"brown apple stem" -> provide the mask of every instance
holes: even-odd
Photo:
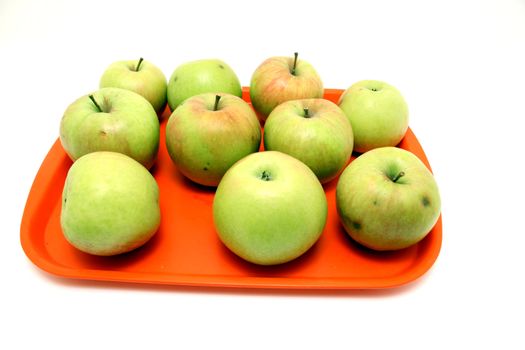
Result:
[[[305,112],[304,117],[306,118],[310,118],[309,111],[308,107],[305,107],[304,110],[304,114]]]
[[[400,178],[406,174],[402,171],[400,172],[391,180],[395,183],[400,179],[398,178]]]
[[[136,67],[135,71],[136,71],[138,72],[140,68],[141,63],[143,62],[143,58],[141,56]]]
[[[214,107],[213,111],[217,111],[218,107],[219,101],[221,97],[220,95],[216,95]]]
[[[291,73],[293,75],[295,75],[296,65],[297,64],[298,52],[295,52],[294,55],[294,61]]]
[[[98,110],[98,112],[102,112],[102,109],[101,108],[96,101],[93,95],[90,94],[89,97]]]

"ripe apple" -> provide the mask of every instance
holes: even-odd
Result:
[[[204,93],[226,93],[242,97],[242,90],[239,79],[231,67],[221,60],[217,59],[203,59],[184,63],[176,68],[169,79],[167,93],[168,103],[172,111],[176,109],[181,102],[192,96]]]
[[[148,61],[141,58],[138,60],[125,60],[112,63],[104,72],[100,80],[100,88],[109,87],[115,87],[130,90],[139,94],[151,103],[156,112],[159,114],[163,112],[166,105],[167,97],[167,84],[165,75],[158,67]]]
[[[266,151],[252,154],[239,161],[227,171],[220,183],[215,194],[213,205],[214,224],[220,239],[233,253],[250,262],[262,265],[272,265],[288,262],[298,257],[310,249],[320,236],[325,226],[327,218],[327,201],[323,188],[315,175],[305,164],[290,156],[276,151]]]
[[[139,94],[128,90],[117,88],[103,88],[91,94],[81,97],[68,106],[62,118],[60,126],[60,138],[63,148],[73,161],[88,153],[98,151],[111,151],[123,153],[133,158],[149,169],[155,162],[158,150],[160,133],[159,120],[151,104]]]
[[[318,74],[310,63],[304,60],[298,60],[298,55],[296,52],[293,57],[272,57],[267,59],[258,66],[251,78],[250,91],[251,102],[259,117],[263,123],[274,108],[281,103],[289,100],[313,98],[322,98],[324,92],[322,82]]]
[[[79,158],[70,168],[67,175],[62,196],[61,225],[64,236],[74,247],[89,254],[106,256],[119,254],[130,251],[146,243],[156,232],[160,224],[159,190],[156,181],[146,168],[131,158],[120,153],[110,152],[93,152]]]
[[[239,97],[228,94],[205,93],[188,98],[173,112],[168,121],[166,128],[166,144],[169,155],[180,172],[193,181],[206,186],[217,186],[225,172],[237,161],[247,155],[259,150],[261,138],[260,124],[254,112],[248,104]]]
[[[436,223],[440,214],[440,198],[438,187],[432,174],[424,164],[411,152],[395,147],[382,147],[366,152],[357,158],[344,170],[339,179],[336,190],[336,204],[340,219],[347,233],[356,241],[374,250],[396,250],[405,248],[418,242],[424,238]]]
[[[336,177],[347,164],[351,157],[353,145],[353,135],[351,125],[344,113],[337,105],[330,101],[323,99],[303,99],[287,101],[277,106],[270,114],[265,124],[263,141],[266,150],[274,150],[288,154],[298,159],[310,167],[322,183],[326,183]]]
[[[338,104],[345,113],[351,122],[354,134],[354,150],[362,153],[375,148],[389,146],[395,146],[403,139],[408,127],[408,107],[401,93],[393,86],[381,81],[373,80],[365,80],[356,83],[349,87],[342,95],[339,100]]]

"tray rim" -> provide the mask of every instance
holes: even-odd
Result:
[[[424,238],[431,240],[430,244],[432,248],[423,261],[401,274],[387,278],[382,277],[378,278],[299,278],[247,276],[240,277],[236,276],[167,274],[91,269],[75,269],[64,266],[43,256],[38,252],[31,239],[31,221],[45,199],[45,191],[39,190],[53,180],[54,174],[49,164],[54,164],[68,159],[62,148],[58,137],[48,152],[41,164],[30,189],[23,212],[20,228],[20,241],[24,252],[31,262],[42,270],[53,275],[69,279],[162,285],[201,287],[285,289],[296,290],[322,290],[383,289],[403,286],[416,280],[430,270],[440,254],[442,243],[442,212],[433,230],[433,234]],[[426,166],[432,171],[424,150],[409,126],[407,133],[412,134],[420,153],[421,159]],[[340,94],[345,90],[339,89],[325,89],[325,94]],[[249,88],[243,86],[243,98],[249,102]]]

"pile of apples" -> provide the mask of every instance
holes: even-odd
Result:
[[[213,205],[214,224],[220,240],[238,256],[253,263],[265,265],[281,264],[297,258],[313,246],[323,232],[327,219],[327,200],[322,184],[337,180],[336,202],[339,218],[347,233],[360,244],[375,250],[397,250],[413,245],[425,237],[436,223],[440,214],[440,195],[433,175],[414,154],[395,146],[403,139],[408,127],[408,106],[398,90],[385,82],[370,80],[355,83],[342,94],[337,104],[323,98],[324,91],[322,81],[313,67],[296,54],[292,57],[271,57],[260,64],[252,75],[250,89],[251,105],[242,99],[242,89],[236,73],[224,61],[211,59],[188,62],[176,68],[168,81],[158,67],[144,59],[115,62],[109,66],[100,79],[100,89],[73,102],[65,111],[60,126],[60,139],[64,149],[74,162],[67,175],[62,198],[61,225],[65,238],[75,247],[89,254],[109,256],[130,251],[146,243],[157,231],[160,225],[159,188],[149,169],[155,164],[159,147],[161,115],[168,105],[171,112],[165,128],[167,151],[177,170],[192,181],[202,185],[216,187]],[[350,163],[352,152],[357,152],[357,158]],[[262,139],[265,151],[260,151]]]

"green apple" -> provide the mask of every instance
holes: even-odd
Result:
[[[156,112],[160,114],[164,111],[167,99],[167,84],[165,75],[158,67],[148,61],[141,58],[138,60],[125,60],[112,63],[104,72],[100,80],[100,88],[109,87],[114,87],[121,88],[133,91],[139,94],[151,103]]]
[[[166,142],[168,153],[179,171],[194,182],[208,186],[217,186],[225,172],[238,160],[259,150],[261,139],[261,131],[259,122],[255,113],[245,101],[235,95],[225,94],[205,93],[188,98],[174,111],[167,122],[166,131]]]
[[[440,214],[440,197],[437,184],[432,174],[419,158],[409,151],[394,147],[381,147],[364,153],[357,158],[344,170],[339,179],[336,190],[336,204],[340,219],[347,233],[356,241],[367,247],[376,250],[396,250],[405,248],[417,243],[425,237],[436,223]]]
[[[354,134],[354,150],[362,153],[375,148],[389,146],[395,146],[403,139],[408,127],[408,107],[401,93],[393,86],[381,81],[373,80],[363,80],[352,85],[341,95],[338,104],[345,113],[351,122]]]
[[[290,156],[276,151],[266,151],[252,154],[239,161],[227,171],[218,187],[213,201],[213,214],[214,222],[219,238],[233,253],[250,262],[262,265],[273,265],[288,262],[300,256],[312,247],[322,234],[327,218],[327,200],[322,186],[315,175],[305,164]]]
[[[311,64],[304,60],[298,60],[298,55],[296,52],[293,57],[272,57],[267,59],[259,65],[252,75],[250,87],[250,96],[253,107],[258,113],[259,117],[263,123],[274,108],[281,103],[289,100],[315,98],[322,98],[324,91],[322,82],[318,74]]]
[[[156,232],[160,224],[159,190],[156,181],[146,168],[131,158],[120,153],[110,152],[92,152],[78,159],[70,168],[67,175],[62,196],[61,225],[64,236],[74,247],[89,254],[105,256],[114,255],[130,251],[146,243]]]
[[[221,60],[217,59],[203,59],[184,63],[176,68],[169,79],[167,93],[168,103],[172,111],[176,109],[184,100],[192,96],[204,93],[226,93],[242,97],[242,90],[239,79],[231,67]]]
[[[353,136],[351,124],[341,109],[333,102],[323,99],[303,99],[287,101],[277,106],[270,114],[265,124],[263,140],[265,149],[279,151],[291,155],[306,164],[316,175],[322,183],[328,182],[337,176],[349,162],[353,147]]]
[[[60,129],[60,138],[63,148],[73,161],[88,153],[98,151],[111,151],[123,153],[133,158],[149,169],[154,164],[158,151],[160,133],[159,120],[151,104],[139,94],[128,90],[117,88],[103,88],[91,94],[81,97],[68,106],[61,120]]]

